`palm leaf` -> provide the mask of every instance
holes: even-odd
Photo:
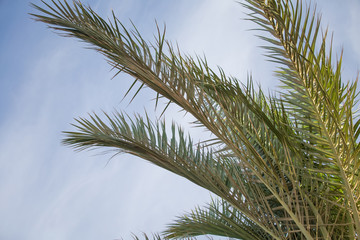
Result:
[[[357,156],[358,148],[357,138],[354,134],[357,130],[353,123],[353,112],[356,102],[356,83],[343,85],[341,81],[341,57],[337,61],[334,68],[332,59],[331,46],[327,51],[327,30],[323,36],[319,38],[320,20],[308,7],[304,13],[302,2],[297,0],[295,6],[289,1],[248,1],[247,7],[254,11],[257,15],[252,15],[251,19],[272,34],[274,38],[262,38],[276,46],[265,47],[269,52],[270,59],[283,65],[277,73],[287,91],[281,95],[285,102],[287,111],[295,123],[298,142],[305,145],[304,154],[307,160],[305,166],[307,170],[299,174],[307,176],[309,181],[301,183],[310,188],[311,200],[319,210],[319,214],[329,223],[328,232],[332,234],[336,231],[355,237],[360,232],[359,211],[359,191],[357,187],[359,183],[359,169],[352,168],[360,162]],[[356,230],[344,227],[342,223],[345,219],[351,218]],[[347,215],[347,217],[338,217],[331,219],[335,211],[339,212],[340,216]],[[319,195],[324,198],[324,202],[317,199]],[[338,203],[337,207],[330,207]],[[318,173],[319,168],[323,173]]]
[[[273,239],[270,235],[265,232],[230,204],[223,200],[213,200],[209,205],[204,208],[198,208],[187,214],[178,218],[173,224],[170,224],[164,234],[167,238],[180,238],[191,237],[208,234],[238,239],[258,239],[260,240]]]
[[[269,232],[269,227],[276,231],[276,225],[264,216],[264,212],[272,211],[270,206],[266,207],[271,200],[267,201],[263,197],[264,186],[256,183],[255,177],[242,163],[237,161],[235,157],[230,157],[224,153],[218,154],[214,154],[212,150],[206,147],[198,146],[196,149],[190,138],[186,138],[182,130],[174,125],[171,126],[172,133],[169,138],[164,123],[154,125],[148,118],[144,119],[137,117],[133,121],[118,112],[111,117],[107,115],[108,123],[103,122],[97,114],[90,116],[91,121],[82,118],[77,120],[77,131],[71,132],[65,132],[67,136],[64,140],[65,144],[70,145],[80,150],[88,148],[109,147],[115,150],[116,154],[121,153],[128,153],[137,156],[186,178],[191,181],[211,191],[221,197],[231,202],[233,206],[262,228]],[[279,229],[277,235],[281,234]]]
[[[152,123],[149,118],[136,117],[132,119],[117,112],[112,116],[105,114],[107,124],[96,114],[90,115],[90,119],[79,118],[73,132],[66,132],[64,143],[81,150],[86,148],[109,147],[116,151],[133,154],[186,178],[211,191],[223,199],[223,203],[214,202],[204,210],[199,209],[183,218],[170,228],[168,237],[207,234],[213,234],[248,239],[252,236],[259,239],[329,239],[333,236],[354,240],[360,233],[359,211],[360,205],[359,189],[360,179],[359,143],[360,121],[354,110],[356,103],[356,83],[342,84],[341,79],[341,57],[334,66],[326,35],[319,37],[320,21],[310,7],[303,7],[302,1],[274,0],[247,0],[244,6],[251,10],[250,19],[259,25],[261,29],[270,33],[271,37],[259,36],[270,44],[264,47],[271,61],[281,64],[277,72],[285,91],[266,97],[261,90],[253,86],[250,78],[247,84],[242,84],[236,78],[228,77],[221,68],[213,71],[208,65],[206,59],[191,57],[183,54],[165,39],[165,33],[158,28],[158,35],[153,45],[145,41],[135,27],[130,31],[113,15],[112,21],[106,22],[90,8],[76,1],[72,4],[53,0],[51,5],[44,2],[46,9],[33,5],[44,15],[32,14],[36,20],[47,23],[50,27],[68,36],[80,39],[105,56],[117,73],[123,72],[134,77],[141,85],[134,98],[145,85],[157,92],[157,100],[163,97],[176,104],[196,118],[194,124],[204,127],[216,137],[207,145],[194,144],[190,137],[185,137],[184,132],[173,123],[170,136],[163,122]]]

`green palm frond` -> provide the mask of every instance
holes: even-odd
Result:
[[[283,65],[277,73],[287,91],[280,96],[284,99],[287,111],[291,115],[297,135],[297,141],[305,146],[302,150],[306,161],[303,167],[307,169],[298,175],[307,176],[308,181],[303,183],[310,188],[309,193],[313,202],[321,196],[322,200],[317,203],[320,215],[334,225],[328,228],[330,233],[337,231],[354,231],[343,227],[337,230],[337,223],[341,224],[344,218],[351,218],[358,233],[360,230],[359,205],[359,168],[353,168],[359,163],[358,150],[358,138],[355,134],[358,126],[354,126],[354,108],[356,104],[357,88],[357,82],[344,84],[341,81],[341,68],[342,58],[338,59],[333,68],[331,48],[327,49],[327,30],[323,36],[319,38],[320,20],[308,7],[304,13],[302,2],[296,1],[295,7],[291,1],[268,1],[265,5],[264,1],[248,1],[247,6],[258,14],[252,16],[252,20],[259,24],[271,33],[275,38],[262,38],[276,46],[267,47],[270,59]],[[334,211],[340,212],[335,219],[328,220]],[[356,233],[352,233],[354,238]]]
[[[186,137],[182,130],[173,124],[171,127],[171,136],[166,131],[166,127],[164,122],[155,124],[151,123],[149,118],[144,119],[138,116],[133,120],[119,113],[117,113],[112,116],[106,115],[108,123],[103,122],[100,117],[95,114],[89,117],[91,120],[80,118],[75,126],[78,131],[70,132],[65,132],[67,136],[64,140],[65,144],[70,145],[80,150],[88,148],[109,147],[113,149],[118,153],[129,153],[149,161],[152,163],[186,178],[195,183],[209,190],[232,203],[234,207],[240,211],[266,231],[269,228],[277,229],[274,223],[270,218],[274,218],[273,213],[265,218],[264,212],[268,214],[275,203],[271,206],[265,207],[269,202],[273,202],[273,199],[265,200],[263,196],[272,194],[267,189],[267,193],[263,192],[266,188],[255,179],[257,179],[246,166],[228,153],[214,154],[210,148],[199,146],[195,148],[193,143],[190,137]]]
[[[164,234],[167,238],[180,238],[191,237],[208,234],[238,239],[247,239],[260,240],[273,239],[270,235],[265,232],[230,204],[223,200],[213,200],[209,205],[204,208],[198,208],[187,214],[178,218],[173,224],[170,224]]]
[[[151,236],[147,234],[143,233],[142,235],[144,236],[140,237],[138,235],[132,234],[132,239],[135,240],[142,240],[140,239],[149,240],[164,240],[162,239],[166,240],[163,238],[158,234],[152,234]]]
[[[90,116],[90,120],[81,118],[77,120],[76,131],[72,132],[65,132],[66,136],[63,142],[79,150],[90,148],[107,147],[111,148],[117,153],[128,153],[147,160],[159,166],[184,177],[199,185],[219,194],[228,192],[228,186],[225,172],[224,163],[217,161],[214,157],[211,150],[200,146],[195,147],[190,137],[186,137],[183,131],[172,123],[171,130],[171,134],[169,137],[166,128],[165,122],[153,124],[149,118],[144,119],[138,116],[134,119],[127,117],[120,113],[116,113],[112,116],[106,115],[108,123],[106,123],[96,114]],[[216,183],[223,183],[221,185]]]
[[[112,115],[104,114],[105,121],[96,114],[90,115],[89,119],[79,118],[73,132],[66,132],[64,143],[79,149],[107,147],[116,151],[132,154],[186,178],[214,193],[222,199],[178,219],[169,229],[166,236],[172,238],[210,234],[246,239],[357,239],[360,233],[360,168],[359,151],[360,119],[355,110],[357,102],[357,83],[341,83],[341,57],[334,63],[326,32],[320,38],[320,20],[310,6],[303,6],[302,1],[278,0],[244,0],[243,5],[252,11],[249,18],[272,36],[259,36],[270,45],[264,46],[270,60],[280,65],[277,74],[285,91],[267,97],[260,88],[254,88],[250,77],[247,84],[242,84],[238,79],[227,76],[221,68],[212,71],[205,58],[193,58],[184,54],[165,39],[165,33],[159,30],[154,45],[145,41],[135,27],[130,31],[113,15],[112,21],[105,21],[91,9],[76,1],[72,4],[53,0],[51,5],[44,2],[46,9],[33,5],[42,14],[32,14],[36,20],[47,23],[50,27],[68,36],[80,39],[105,56],[110,64],[119,73],[124,71],[142,84],[135,96],[144,85],[154,90],[158,96],[176,104],[197,119],[193,124],[202,126],[215,136],[208,145],[195,144],[180,128],[173,123],[169,134],[164,121],[151,122],[148,116],[131,118],[118,113]]]
[[[142,236],[137,235],[133,234],[132,234],[131,238],[134,240],[167,240],[169,239],[165,237],[160,235],[161,234],[150,234],[152,235],[144,233],[143,232]],[[194,238],[182,238],[185,240],[194,240]],[[209,240],[213,239],[211,238],[209,238]]]
[[[56,29],[65,31],[88,42],[95,44],[102,53],[106,55],[114,66],[142,81],[161,95],[176,103],[184,109],[193,114],[195,118],[213,133],[227,146],[234,157],[243,160],[242,164],[252,172],[252,181],[259,181],[264,184],[263,188],[268,188],[267,194],[276,195],[275,198],[292,217],[296,218],[291,208],[292,200],[287,202],[281,200],[281,192],[277,189],[279,180],[278,171],[274,174],[277,168],[268,163],[258,152],[260,148],[259,144],[253,144],[254,139],[260,137],[252,136],[259,126],[254,126],[254,122],[261,123],[263,129],[268,129],[271,122],[268,118],[255,103],[254,99],[248,98],[254,91],[250,89],[245,89],[245,93],[241,93],[241,88],[237,85],[220,93],[219,89],[211,95],[205,90],[213,88],[216,81],[221,85],[230,87],[230,81],[222,74],[218,76],[208,68],[204,61],[199,63],[188,57],[184,57],[179,53],[175,53],[169,44],[170,57],[162,53],[164,37],[158,37],[158,50],[155,50],[155,58],[151,54],[150,48],[137,32],[132,35],[125,29],[123,35],[119,31],[116,18],[114,24],[108,25],[90,9],[88,9],[77,3],[74,11],[66,10],[64,5],[57,5],[61,10],[55,18],[43,18],[37,15],[39,19],[50,24],[65,26],[66,28],[54,27]],[[255,111],[257,118],[253,118],[251,122],[244,126],[238,120],[236,115],[232,116],[230,111],[235,111],[247,118],[247,112],[242,113],[244,108],[251,113]],[[233,101],[237,105],[232,109],[228,109],[226,96],[231,93],[241,99]],[[237,204],[237,198],[233,197],[230,202]],[[199,69],[205,69],[205,74],[200,74]],[[270,131],[276,131],[275,127],[271,125]],[[261,98],[261,104],[265,105],[265,99]],[[268,143],[275,142],[269,136]],[[271,208],[263,204],[267,210],[271,212]],[[254,202],[264,202],[261,199]],[[254,221],[260,217],[255,216]],[[203,88],[206,83],[208,88]],[[276,136],[282,136],[278,132]],[[257,119],[259,116],[264,119]],[[298,225],[302,224],[297,220]],[[95,28],[97,33],[93,33]]]

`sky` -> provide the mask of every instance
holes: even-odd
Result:
[[[127,155],[121,155],[109,160],[111,155],[95,151],[75,152],[71,149],[61,145],[62,131],[72,129],[70,125],[75,117],[85,117],[88,113],[104,111],[111,112],[115,109],[131,115],[135,113],[144,114],[144,108],[152,116],[159,116],[159,110],[155,111],[152,91],[144,91],[129,105],[130,98],[120,101],[133,81],[127,75],[120,75],[111,80],[114,73],[100,54],[85,48],[84,44],[74,39],[60,37],[41,23],[33,21],[27,13],[34,12],[27,0],[0,0],[0,188],[0,239],[26,239],[33,240],[54,239],[129,239],[131,233],[149,233],[161,231],[178,216],[210,201],[211,195],[206,191],[182,178],[167,172],[140,159]],[[221,66],[228,74],[245,81],[248,74],[252,74],[255,81],[265,89],[274,89],[278,83],[273,76],[274,65],[267,62],[260,47],[263,43],[254,36],[255,32],[248,30],[257,26],[245,20],[244,9],[233,0],[102,0],[84,0],[83,3],[88,4],[103,17],[110,16],[112,9],[126,26],[130,26],[130,18],[145,38],[151,41],[156,30],[155,19],[161,24],[166,23],[168,40],[178,43],[183,53],[206,55],[211,66]],[[334,32],[334,49],[338,56],[344,48],[343,80],[354,80],[360,68],[360,19],[357,14],[360,10],[360,1],[317,0],[318,9],[322,14],[324,27],[329,26],[330,32]],[[190,128],[189,119],[172,108],[166,114],[168,120],[174,119],[188,130],[195,139],[203,135],[202,131]],[[37,0],[33,0],[34,4],[42,4]]]

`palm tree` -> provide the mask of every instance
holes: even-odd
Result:
[[[76,120],[74,132],[66,132],[64,143],[80,150],[91,148],[105,147],[137,156],[183,177],[219,196],[203,208],[198,208],[187,214],[176,219],[158,239],[186,238],[209,234],[240,239],[336,239],[360,239],[360,173],[359,146],[360,120],[354,108],[357,102],[356,82],[342,83],[341,78],[342,57],[334,59],[326,31],[320,35],[320,19],[312,6],[304,5],[301,0],[244,0],[241,4],[250,10],[249,18],[269,34],[260,37],[268,43],[265,47],[269,60],[279,64],[275,74],[280,79],[282,91],[267,95],[253,85],[250,77],[245,85],[237,79],[226,75],[222,69],[211,70],[204,58],[186,56],[165,39],[165,31],[159,31],[153,45],[145,41],[135,27],[129,31],[113,14],[112,21],[105,21],[89,7],[84,6],[76,0],[71,4],[53,0],[51,4],[43,2],[43,7],[32,5],[40,12],[32,15],[35,19],[68,36],[77,38],[92,45],[94,49],[104,55],[116,71],[128,74],[157,93],[159,98],[164,98],[177,105],[196,119],[193,125],[205,127],[214,137],[198,145],[174,123],[169,129],[163,121],[152,122],[148,117],[130,117],[120,112],[107,114],[102,118],[95,114]]]

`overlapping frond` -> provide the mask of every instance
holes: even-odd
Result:
[[[251,174],[251,178],[245,181],[262,182],[261,188],[267,189],[265,196],[282,206],[282,209],[296,219],[295,208],[291,206],[299,199],[282,200],[284,195],[292,195],[286,183],[292,179],[284,174],[279,174],[281,169],[288,171],[278,162],[274,161],[272,157],[264,157],[276,154],[275,158],[286,161],[291,155],[279,156],[287,151],[284,146],[276,150],[273,145],[282,143],[277,138],[284,136],[284,133],[279,132],[274,119],[270,119],[269,113],[274,114],[269,109],[264,96],[257,98],[253,95],[254,91],[251,86],[243,88],[224,75],[221,70],[219,76],[207,66],[206,61],[196,61],[189,57],[184,57],[168,44],[168,56],[164,52],[164,37],[160,33],[157,42],[157,47],[153,52],[148,44],[143,40],[138,32],[130,33],[122,26],[122,33],[117,26],[121,25],[115,17],[113,24],[108,24],[90,9],[84,7],[79,3],[75,3],[73,10],[65,1],[65,5],[54,2],[58,10],[52,8],[53,13],[49,14],[47,10],[37,8],[52,17],[34,15],[39,20],[52,24],[53,28],[64,31],[69,34],[95,45],[96,49],[106,55],[113,66],[133,76],[160,94],[192,114],[197,120],[218,137],[220,142],[227,147],[235,162],[240,162]],[[266,200],[261,199],[254,201],[247,198],[248,202],[258,202],[263,208],[260,212],[265,211],[271,216],[271,207]],[[269,231],[275,231],[274,236],[282,236],[278,226],[272,224]],[[233,197],[228,201],[236,205],[239,197]],[[296,221],[300,228],[304,228],[300,221]],[[279,182],[284,186],[279,189]],[[260,191],[257,185],[255,192]],[[258,216],[251,220],[257,221]],[[245,188],[237,191],[242,192]],[[254,194],[253,198],[258,195]],[[266,135],[265,139],[262,135]]]
[[[272,211],[271,209],[280,205],[276,200],[264,198],[271,196],[271,192],[262,184],[245,164],[241,162],[232,154],[222,152],[219,154],[215,154],[209,148],[199,146],[195,148],[190,138],[185,137],[181,129],[171,125],[172,132],[170,136],[166,131],[166,127],[164,123],[154,125],[148,118],[144,120],[140,116],[132,120],[119,113],[111,117],[107,115],[108,124],[103,121],[96,115],[90,116],[90,120],[80,118],[75,126],[77,130],[73,132],[66,132],[67,136],[63,142],[81,150],[86,148],[109,147],[113,149],[117,152],[122,152],[129,153],[149,161],[163,168],[173,172],[188,179],[193,182],[211,191],[217,195],[231,202],[232,206],[240,212],[260,228],[273,234],[268,230],[270,229],[278,235],[279,239],[282,233],[279,228],[280,224],[276,225],[277,220],[275,215],[283,213],[281,209]]]
[[[265,232],[235,208],[230,204],[223,200],[213,200],[209,205],[203,208],[197,208],[191,212],[179,217],[174,223],[170,224],[164,234],[168,238],[179,238],[192,237],[206,234],[210,234],[218,236],[228,237],[238,239],[247,239],[260,240],[273,239],[270,235]]]
[[[327,50],[327,35],[319,37],[320,21],[308,6],[304,8],[301,1],[277,0],[246,0],[244,5],[251,10],[250,18],[272,37],[260,36],[271,45],[265,47],[269,52],[270,60],[281,64],[277,73],[285,91],[275,96],[265,96],[261,90],[254,88],[250,79],[247,84],[242,84],[236,79],[227,76],[222,69],[212,70],[204,59],[187,56],[171,45],[160,30],[154,44],[146,42],[136,28],[129,30],[113,15],[112,21],[105,21],[91,9],[76,1],[72,4],[53,0],[51,5],[44,2],[46,9],[33,5],[44,15],[32,14],[36,20],[47,23],[52,28],[68,36],[75,37],[90,44],[93,48],[103,54],[118,73],[123,72],[157,92],[158,96],[166,98],[194,116],[197,124],[209,130],[215,137],[215,146],[195,145],[182,131],[173,124],[169,135],[163,122],[152,123],[148,118],[136,117],[132,119],[118,113],[111,116],[105,114],[106,122],[93,113],[88,120],[83,118],[77,119],[76,131],[66,133],[64,143],[80,149],[99,147],[109,147],[119,152],[130,153],[184,177],[221,197],[224,201],[211,203],[206,210],[199,209],[180,219],[169,229],[167,236],[172,238],[210,234],[215,234],[243,239],[355,239],[360,233],[359,209],[360,163],[359,157],[360,147],[358,139],[360,132],[360,119],[353,114],[356,103],[356,83],[343,84],[341,80],[341,57],[334,65],[331,50]]]
[[[336,62],[332,59],[331,44],[329,48],[326,47],[329,42],[327,38],[327,31],[320,37],[320,19],[310,7],[303,8],[302,1],[254,1],[250,0],[246,6],[256,14],[251,15],[251,19],[274,36],[272,38],[260,37],[272,44],[265,47],[269,52],[270,60],[282,64],[277,74],[287,91],[281,94],[287,111],[292,119],[292,124],[297,136],[297,141],[304,146],[300,149],[304,160],[302,169],[298,174],[304,177],[302,183],[310,195],[310,200],[318,210],[321,217],[328,224],[327,228],[330,235],[337,234],[354,238],[358,235],[360,230],[359,213],[359,187],[360,182],[358,166],[359,162],[358,151],[359,147],[356,120],[354,113],[357,93],[357,82],[344,84],[341,80],[341,56]],[[344,226],[343,221],[348,222],[349,218],[353,220],[348,226]]]

